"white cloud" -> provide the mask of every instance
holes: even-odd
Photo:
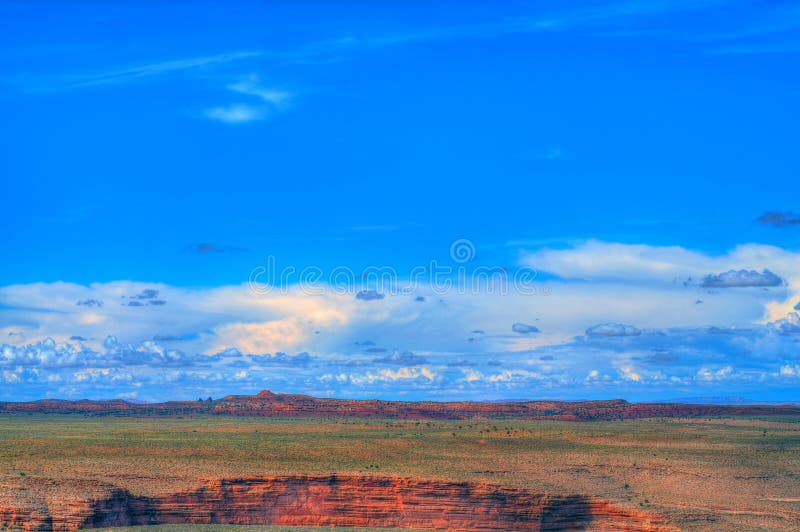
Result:
[[[800,365],[796,364],[792,365],[790,364],[786,364],[780,368],[780,375],[787,377],[793,377],[800,376]]]
[[[246,104],[232,104],[230,105],[210,108],[205,111],[205,115],[211,119],[230,124],[238,124],[261,120],[265,119],[268,115],[267,110],[262,107],[258,107]]]
[[[759,287],[775,287],[783,285],[783,280],[770,271],[765,269],[760,273],[754,270],[731,270],[718,274],[705,276],[702,283],[702,287],[713,288]]]
[[[230,124],[240,124],[267,119],[278,112],[282,112],[288,109],[292,94],[286,91],[262,86],[258,77],[253,75],[243,79],[238,82],[227,85],[227,89],[233,92],[254,98],[259,103],[233,103],[228,105],[215,107],[205,110],[204,114],[208,118]]]
[[[641,334],[640,330],[634,326],[616,323],[604,323],[590,327],[586,331],[587,336],[605,336],[610,337],[633,336],[637,336]]]
[[[284,386],[287,391],[308,389],[309,383],[331,385],[347,391],[386,390],[389,382],[398,393],[427,386],[452,394],[461,386],[476,390],[522,390],[529,386],[571,388],[578,394],[582,387],[700,385],[785,378],[794,370],[800,319],[797,313],[800,263],[797,253],[768,246],[743,245],[723,255],[709,255],[684,249],[595,243],[566,250],[543,250],[526,256],[546,257],[556,273],[595,278],[591,283],[563,279],[542,282],[552,290],[531,295],[516,293],[449,293],[433,295],[420,286],[420,292],[401,296],[389,293],[378,303],[367,303],[323,285],[318,296],[305,293],[297,286],[260,295],[243,286],[189,289],[162,284],[121,281],[86,286],[69,283],[40,283],[0,287],[0,319],[3,323],[0,362],[5,379],[28,387],[26,393],[36,393],[36,384],[59,382],[80,394],[80,385],[114,386],[114,382],[155,384],[169,378],[198,387],[234,380],[245,389]],[[709,289],[699,283],[704,273],[756,268],[771,271],[787,280],[787,286]],[[522,316],[536,317],[536,335],[513,334],[509,326]],[[367,338],[392,355],[378,360],[356,343]],[[608,255],[621,255],[642,267],[635,283],[624,280],[631,266]],[[687,272],[698,282],[686,285],[671,280],[676,271]],[[164,301],[163,305],[128,306],[128,301]],[[485,332],[479,341],[468,341],[476,327]],[[92,368],[121,370],[117,373],[85,372]],[[420,293],[429,296],[425,305],[415,301]],[[701,292],[705,304],[693,304]],[[103,304],[77,304],[91,299]]]
[[[263,53],[256,51],[237,51],[239,52],[226,53],[158,62],[100,72],[81,77],[67,86],[70,88],[74,88],[127,83],[169,73],[183,71],[260,56]]]
[[[704,381],[722,380],[731,376],[733,369],[730,365],[717,369],[706,368],[702,368],[697,372],[696,379]]]
[[[433,381],[437,376],[435,372],[425,367],[403,367],[396,370],[385,369],[375,372],[368,372],[361,374],[341,374],[336,378],[341,381],[348,381],[355,384],[372,384],[378,382],[392,382],[408,380],[420,380]]]
[[[232,91],[256,97],[260,99],[264,102],[280,109],[287,106],[293,94],[286,91],[262,87],[258,76],[251,76],[238,82],[228,85],[227,88]]]
[[[638,281],[644,280],[671,283],[677,279],[698,282],[704,277],[721,271],[745,269],[770,270],[785,278],[796,273],[800,260],[800,254],[772,246],[753,244],[740,245],[723,255],[711,255],[676,246],[657,246],[603,242],[595,240],[590,240],[566,249],[544,249],[524,254],[521,263],[526,266],[543,271],[554,273],[567,279]]]

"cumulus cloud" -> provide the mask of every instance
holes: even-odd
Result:
[[[196,333],[188,333],[180,335],[162,334],[157,334],[152,337],[153,342],[177,342],[195,340],[200,336]]]
[[[378,382],[417,381],[429,382],[434,381],[437,377],[436,373],[428,368],[424,367],[402,367],[395,370],[386,369],[375,372],[370,371],[360,374],[340,374],[335,376],[328,374],[322,376],[320,380],[325,381],[333,379],[343,382],[348,382],[356,384],[372,384]]]
[[[377,290],[370,289],[368,290],[363,290],[358,292],[355,297],[360,300],[367,301],[371,301],[384,299],[385,295],[376,291]]]
[[[515,322],[511,327],[512,331],[519,334],[527,334],[538,333],[541,331],[535,326],[519,322]]]
[[[743,270],[730,270],[726,272],[714,275],[708,275],[703,278],[702,286],[708,288],[754,287],[773,287],[782,285],[785,281],[770,271],[765,269],[760,273],[754,270]]]
[[[703,254],[675,246],[665,247],[611,243],[591,240],[567,249],[544,249],[523,255],[522,264],[538,270],[549,272],[565,278],[574,278],[598,280],[619,279],[625,280],[648,279],[656,278],[666,280],[696,272],[698,264],[703,264],[706,260]]]
[[[316,359],[306,352],[302,352],[294,355],[290,355],[282,352],[278,352],[272,355],[268,354],[258,355],[248,355],[244,358],[251,364],[257,366],[274,366],[297,367],[307,367]]]
[[[99,349],[50,339],[21,346],[4,345],[0,351],[0,367],[6,387],[0,394],[21,393],[35,397],[38,390],[51,388],[68,394],[91,395],[106,390],[121,393],[142,392],[145,397],[173,398],[185,388],[188,395],[230,393],[233,381],[237,390],[273,389],[317,394],[321,385],[343,396],[385,396],[394,393],[440,393],[442,397],[465,398],[463,386],[486,397],[521,397],[534,386],[538,396],[579,397],[602,395],[657,399],[676,387],[681,389],[702,384],[708,394],[719,386],[787,393],[795,383],[794,338],[771,324],[744,329],[726,328],[722,335],[705,328],[647,330],[636,336],[620,336],[610,343],[605,336],[580,336],[569,342],[545,345],[524,351],[484,353],[469,359],[447,353],[426,353],[425,357],[401,351],[379,360],[338,361],[301,352],[294,355],[284,353],[245,354],[233,347],[207,355],[166,348],[157,342],[124,342],[112,336],[105,339]],[[391,364],[393,369],[370,368],[370,364]],[[396,383],[389,391],[381,383]],[[354,367],[364,368],[356,373],[347,370]]]
[[[75,303],[79,306],[94,307],[103,307],[103,301],[90,298],[86,299],[80,300]]]
[[[717,369],[704,367],[697,372],[696,378],[699,380],[706,381],[723,380],[729,378],[733,372],[733,368],[729,365]]]
[[[130,296],[128,296],[132,299],[145,300],[150,300],[158,298],[159,294],[159,290],[151,288],[145,288],[140,293]]]
[[[167,349],[154,342],[132,343],[121,343],[112,335],[103,340],[103,351],[97,351],[80,345],[78,346],[68,342],[59,343],[49,337],[39,342],[18,346],[2,345],[0,359],[6,365],[37,366],[48,369],[85,366],[102,367],[113,367],[125,365],[143,365],[163,367],[192,365],[203,360],[177,350]]]
[[[800,334],[800,314],[794,312],[789,314],[784,318],[782,318],[771,323],[777,330],[784,334]]]
[[[230,323],[221,325],[215,328],[215,341],[213,347],[209,350],[222,349],[232,345],[248,352],[268,352],[285,351],[303,343],[313,334],[307,325],[300,319],[290,318],[257,323]]]
[[[591,327],[586,330],[586,335],[591,336],[619,337],[632,336],[637,336],[641,334],[640,330],[634,326],[617,323],[603,323]]]
[[[409,351],[404,351],[402,352],[396,351],[391,354],[381,358],[374,359],[374,362],[387,364],[404,365],[410,366],[411,365],[419,365],[426,364],[428,361],[424,357],[418,356]]]
[[[626,282],[652,281],[672,284],[676,279],[701,278],[707,275],[709,271],[741,270],[743,267],[765,269],[784,277],[792,276],[800,264],[800,255],[777,247],[757,244],[746,244],[738,246],[723,255],[711,255],[677,246],[657,246],[614,243],[589,240],[565,249],[545,249],[523,254],[521,265],[552,273],[566,279],[579,279],[609,282],[615,281]]]
[[[251,76],[226,86],[228,90],[256,101],[256,103],[246,103],[238,102],[206,109],[204,113],[207,118],[229,124],[242,124],[266,119],[278,112],[287,111],[292,96],[289,92],[272,88],[264,87],[257,76]]]
[[[295,287],[262,295],[244,285],[209,288],[188,288],[124,281],[84,286],[70,283],[40,283],[0,287],[0,332],[8,345],[0,362],[13,384],[0,391],[0,398],[16,392],[39,398],[47,391],[94,396],[94,391],[117,391],[110,379],[140,385],[140,397],[167,397],[174,388],[164,382],[180,383],[193,393],[228,393],[232,381],[240,391],[263,389],[373,397],[399,396],[419,390],[452,399],[464,398],[462,369],[480,373],[484,377],[469,383],[471,393],[486,393],[486,398],[525,397],[535,388],[559,397],[592,395],[584,387],[600,387],[611,396],[666,398],[676,386],[713,385],[721,381],[703,381],[703,367],[714,372],[729,366],[733,369],[723,382],[743,387],[778,379],[782,365],[793,364],[800,324],[797,315],[800,254],[770,246],[744,245],[720,256],[648,246],[645,252],[620,245],[558,250],[559,278],[545,281],[550,291],[535,294],[448,293],[446,305],[420,305],[411,297],[387,297],[379,304],[367,304],[360,298],[330,290],[311,295]],[[699,283],[708,271],[739,272],[743,265],[787,280],[785,285],[772,290],[710,290]],[[633,279],[601,255],[624,249],[645,263],[647,272]],[[151,311],[113,304],[100,307],[75,304],[88,299],[154,305]],[[113,369],[86,379],[84,389],[73,382],[74,372],[90,368]],[[406,367],[416,378],[397,379],[397,386],[381,386],[390,376],[380,370],[398,371]],[[397,355],[377,354],[378,345],[356,345],[366,337],[397,348]],[[567,269],[590,271],[595,283],[572,282]],[[680,268],[667,267],[668,278],[655,263],[678,264],[680,256],[689,260]],[[515,322],[514,335],[484,335],[476,331],[504,331]],[[540,316],[535,326],[514,321],[523,316]],[[465,330],[480,336],[480,342],[465,342]],[[117,345],[102,345],[108,333],[117,336]],[[60,379],[59,388],[47,388],[47,379]],[[423,367],[436,376],[432,381],[419,372]],[[168,306],[158,310],[152,301],[169,301]],[[598,370],[598,378],[586,380],[588,370]],[[688,286],[672,280],[699,279]],[[168,343],[180,340],[180,350],[170,349]],[[774,390],[792,379],[783,375]],[[635,336],[629,323],[635,323],[641,333]],[[298,358],[278,353],[309,353]],[[56,346],[42,343],[50,336]],[[703,305],[693,304],[702,293]],[[233,370],[247,375],[234,378]]]
[[[786,212],[768,211],[757,218],[757,222],[763,225],[767,225],[780,228],[800,225],[800,214],[795,214],[792,212]]]

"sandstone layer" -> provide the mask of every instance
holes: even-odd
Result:
[[[163,524],[223,524],[382,527],[467,531],[538,530],[559,531],[592,529],[603,530],[654,531],[675,531],[658,515],[624,509],[602,500],[578,495],[556,496],[482,483],[459,483],[387,477],[329,475],[325,476],[277,476],[223,480],[208,480],[194,490],[156,497],[137,496],[123,489],[112,488],[103,496],[90,500],[64,500],[47,509],[0,508],[0,527],[18,528],[28,531],[71,531],[83,528]]]

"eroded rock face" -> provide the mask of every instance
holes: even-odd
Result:
[[[271,476],[273,477],[208,481],[192,491],[156,497],[136,496],[122,489],[111,490],[106,497],[91,501],[65,501],[49,513],[36,513],[0,507],[0,524],[38,531],[70,531],[82,528],[162,524],[248,524],[252,525],[388,527],[475,531],[523,530],[577,530],[590,529],[642,531],[674,531],[659,516],[627,510],[601,500],[579,496],[555,496],[532,493],[524,490],[484,484],[431,481],[400,478],[349,476]]]

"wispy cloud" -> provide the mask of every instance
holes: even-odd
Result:
[[[554,160],[562,159],[566,157],[565,153],[560,147],[555,147],[548,150],[540,156],[541,159],[553,161]]]
[[[264,102],[278,108],[285,108],[288,104],[292,96],[290,92],[268,88],[265,88],[259,85],[259,78],[256,76],[251,76],[241,81],[228,85],[227,88],[232,91],[247,95],[256,97],[260,99]]]
[[[232,104],[230,105],[215,107],[207,109],[204,113],[207,118],[229,124],[239,124],[266,119],[266,113],[263,108],[246,104]]]
[[[266,87],[261,84],[258,76],[251,75],[235,83],[228,84],[226,88],[230,91],[250,97],[258,101],[258,103],[245,103],[239,102],[207,109],[203,114],[208,118],[229,124],[239,124],[262,120],[270,117],[276,112],[286,111],[293,95],[287,91]]]
[[[170,73],[178,72],[260,56],[263,52],[255,51],[240,51],[235,52],[165,61],[118,69],[109,70],[81,76],[76,76],[74,81],[64,88],[76,88],[127,83]]]
[[[489,37],[503,35],[543,33],[585,28],[598,28],[628,23],[635,19],[664,16],[692,11],[699,11],[726,3],[726,0],[652,0],[645,2],[630,1],[603,4],[589,8],[568,10],[535,16],[511,17],[491,22],[455,25],[446,25],[380,34],[361,36],[348,35],[335,39],[310,43],[297,49],[278,54],[286,59],[301,61],[333,55],[361,48],[376,48],[454,39]],[[649,33],[642,30],[636,30],[635,35]]]

